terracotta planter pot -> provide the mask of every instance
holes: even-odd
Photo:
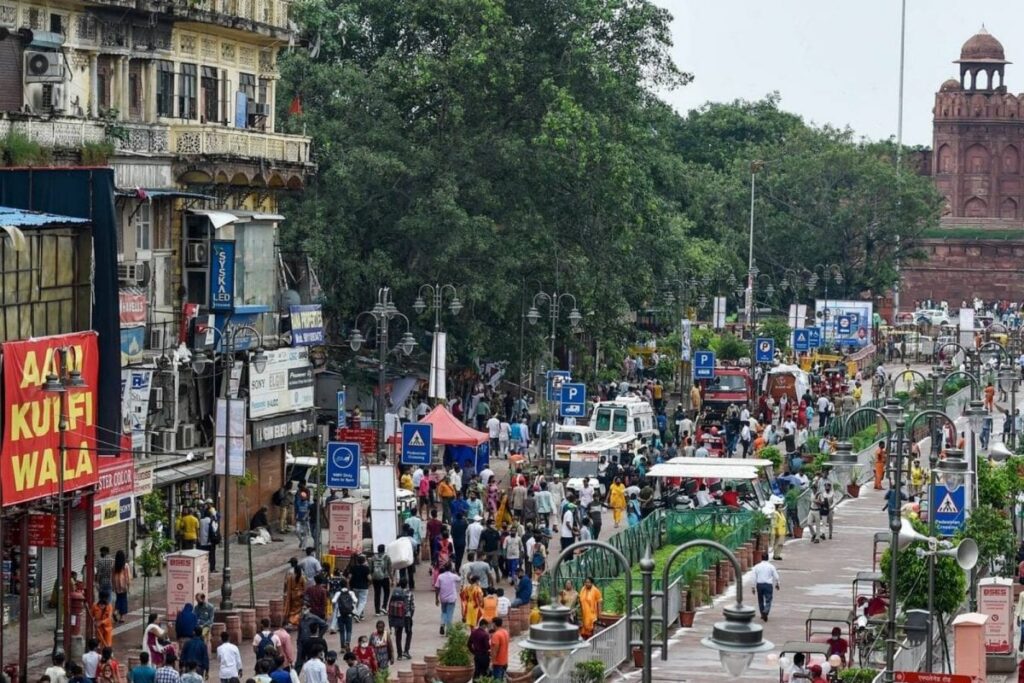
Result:
[[[220,635],[225,629],[225,624],[220,622],[213,622],[211,629],[210,646],[212,654],[216,654],[216,649],[221,643]]]
[[[435,655],[424,655],[425,675],[425,679],[427,683],[432,683],[435,677],[436,668],[438,661],[438,657]]]
[[[685,628],[692,628],[694,619],[696,613],[693,611],[680,610],[679,615],[679,621],[680,627]]]
[[[526,683],[533,680],[532,672],[528,671],[524,672],[520,671],[506,672],[506,680],[509,683]]]
[[[607,612],[603,612],[598,615],[597,622],[600,625],[604,628],[610,627],[622,618],[621,614]]]
[[[255,612],[256,622],[258,626],[262,623],[262,619],[266,618],[270,619],[270,607],[268,603],[257,603],[255,607]]]
[[[643,666],[644,652],[643,648],[638,647],[632,648],[632,656],[633,662],[635,667],[639,668]]]
[[[857,484],[847,484],[846,490],[849,496],[853,498],[858,498],[861,486]]]
[[[399,683],[413,683],[417,680],[414,672],[412,671],[401,671],[400,669],[397,673]],[[418,679],[418,680],[422,680],[422,678]]]
[[[399,671],[399,679],[401,683],[431,683],[431,680],[426,679],[426,664],[423,663],[413,662],[411,666],[411,671],[407,672]],[[409,675],[403,680],[402,673],[406,673]]]
[[[802,526],[795,526],[792,531],[792,536],[797,539],[802,538],[804,533],[804,530]]]
[[[241,632],[243,638],[251,640],[255,636],[257,629],[256,610],[253,608],[240,608],[238,611],[241,622]]]
[[[437,665],[435,669],[435,677],[443,683],[468,683],[473,679],[474,669],[473,665],[463,667],[457,666],[452,667],[448,666]]]
[[[284,617],[284,598],[275,598],[269,600],[269,617],[271,620],[271,625],[275,628],[279,628],[282,624]]]

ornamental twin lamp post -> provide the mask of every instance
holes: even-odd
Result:
[[[898,399],[890,398],[882,409],[864,406],[854,411],[844,420],[843,433],[847,433],[852,418],[859,413],[874,413],[882,418],[886,433],[885,443],[890,444],[889,469],[892,476],[888,498],[890,533],[889,600],[886,627],[886,681],[891,682],[894,678],[897,625],[898,553],[916,540],[928,543],[929,550],[920,552],[929,557],[929,615],[933,613],[934,585],[934,557],[938,555],[955,554],[962,551],[957,560],[963,568],[972,568],[977,555],[973,540],[967,539],[956,549],[949,549],[947,543],[934,538],[934,500],[929,502],[930,536],[925,536],[914,531],[912,525],[901,517],[903,477],[903,462],[908,452],[907,446],[917,424],[924,419],[952,422],[944,412],[934,409],[922,410],[908,424]],[[960,486],[970,471],[959,450],[950,449],[944,461],[933,460],[932,483],[940,475],[946,486],[953,491]],[[857,455],[852,452],[852,443],[843,441],[828,463],[841,480],[858,462]],[[928,649],[931,650],[933,619],[928,618]],[[934,487],[928,493],[933,500]]]
[[[628,645],[642,648],[644,657],[640,683],[652,683],[653,620],[660,618],[662,629],[662,659],[667,659],[667,603],[664,591],[653,591],[654,562],[649,545],[640,563],[642,590],[635,593],[632,588],[631,566],[623,554],[611,545],[601,541],[591,540],[578,543],[563,551],[552,566],[550,576],[555,577],[562,562],[584,548],[597,549],[612,554],[625,574],[627,611],[626,620]],[[737,580],[736,604],[724,609],[724,620],[715,624],[711,635],[701,640],[703,646],[718,651],[723,668],[735,678],[745,672],[756,653],[769,651],[775,646],[764,639],[761,625],[754,623],[755,609],[743,604],[743,583],[741,566],[734,553],[721,544],[705,539],[695,539],[679,546],[667,561],[663,571],[662,584],[667,587],[669,573],[674,560],[687,550],[696,547],[712,548],[724,554],[734,567]],[[521,648],[535,651],[539,666],[554,682],[566,679],[572,652],[584,644],[579,635],[579,628],[568,620],[572,611],[562,606],[548,605],[540,608],[541,622],[530,626],[529,636],[519,641]],[[654,598],[662,599],[662,613],[659,618],[653,614]],[[634,614],[633,599],[641,599],[640,614]],[[633,637],[635,624],[640,626],[641,636],[639,640]]]

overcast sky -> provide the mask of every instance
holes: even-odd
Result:
[[[900,0],[823,1],[819,0],[716,0],[653,0],[673,13],[674,58],[679,67],[696,75],[691,85],[661,95],[682,113],[706,103],[759,98],[772,91],[780,92],[782,107],[811,122],[850,127],[860,135],[874,139],[896,137],[897,121]],[[1005,83],[1011,92],[1024,92],[1024,34],[1017,30],[1024,25],[1024,4],[1018,0],[987,0],[981,3],[958,0],[907,0],[907,20],[904,117],[904,144],[931,144],[934,94],[945,79],[959,75],[956,63],[962,44],[982,26],[1003,43],[1008,61]]]

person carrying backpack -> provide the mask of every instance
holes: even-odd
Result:
[[[391,558],[387,555],[385,545],[379,543],[377,550],[371,561],[372,580],[374,592],[375,615],[384,617],[391,593],[391,579],[393,574]]]
[[[337,581],[337,589],[332,596],[334,624],[339,633],[340,643],[340,649],[347,651],[350,647],[350,642],[352,634],[353,618],[357,601],[355,593],[349,589],[347,582],[343,578]]]
[[[261,619],[261,630],[254,637],[252,643],[253,648],[257,661],[262,659],[268,656],[268,649],[273,648],[276,653],[281,654],[281,644],[280,639],[274,634],[269,617]]]
[[[399,581],[398,588],[392,593],[388,607],[389,626],[395,631],[395,644],[397,651],[397,659],[411,659],[410,651],[414,608],[414,595],[408,588],[408,581],[404,577]],[[402,640],[403,632],[405,636],[404,649]]]

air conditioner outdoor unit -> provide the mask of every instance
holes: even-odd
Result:
[[[153,450],[156,454],[171,453],[176,452],[176,433],[173,431],[158,431],[153,436]]]
[[[165,330],[161,327],[156,327],[150,330],[149,344],[149,348],[155,350],[162,350],[166,348],[166,337]]]
[[[59,52],[26,51],[24,57],[24,83],[58,83],[64,81],[63,64],[63,55]]]
[[[209,258],[208,245],[204,242],[188,242],[186,254],[186,266],[207,266],[209,262]]]
[[[124,283],[129,284],[145,285],[147,281],[148,269],[145,263],[120,263],[118,266],[118,280]]]
[[[191,424],[181,424],[178,429],[177,440],[177,445],[179,449],[184,450],[191,449],[196,446],[196,434],[195,425]]]
[[[270,115],[270,107],[269,103],[251,103],[251,113],[256,116],[267,117]]]

